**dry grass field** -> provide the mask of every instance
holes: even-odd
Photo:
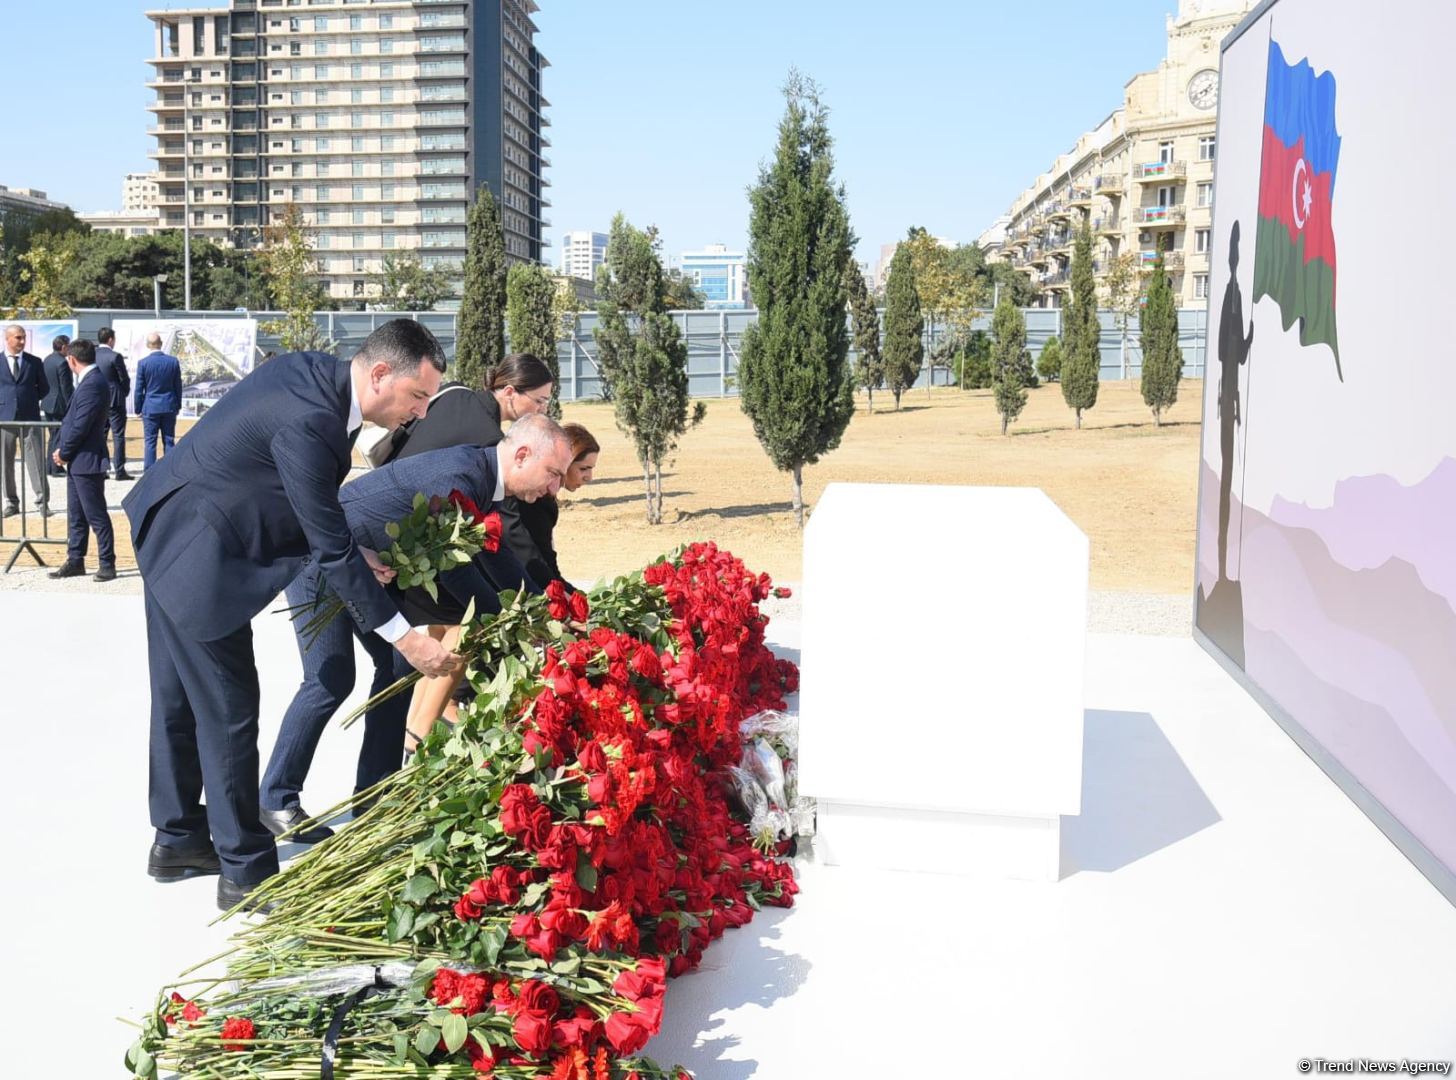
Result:
[[[1032,390],[1027,409],[1004,438],[988,391],[924,390],[908,394],[899,413],[887,411],[889,395],[876,395],[876,413],[866,413],[863,400],[840,448],[805,471],[805,496],[809,507],[833,481],[1040,486],[1091,537],[1093,589],[1185,593],[1192,582],[1201,382],[1185,382],[1178,402],[1162,428],[1155,427],[1134,383],[1103,383],[1098,404],[1077,432],[1056,385]],[[627,440],[616,429],[609,404],[567,405],[564,418],[585,424],[604,445],[595,483],[564,499],[557,539],[562,568],[571,578],[588,580],[639,566],[663,551],[698,538],[715,540],[780,581],[801,580],[801,535],[790,508],[790,481],[771,467],[735,399],[709,400],[706,422],[686,434],[674,459],[664,471],[665,524],[647,526],[641,474]],[[921,572],[942,572],[955,564],[955,551],[889,552],[889,557],[922,559]],[[134,566],[122,515],[116,514],[119,567]],[[140,424],[133,420],[132,455],[140,460]],[[52,535],[64,535],[64,516],[52,519]]]

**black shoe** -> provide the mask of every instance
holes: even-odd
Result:
[[[20,511],[19,506],[8,506],[4,509],[2,517],[7,518],[19,515]]]
[[[99,568],[98,572],[93,576],[93,580],[97,582],[106,582],[114,580],[117,575],[114,565],[107,565],[103,564]]]
[[[124,470],[120,470],[114,474],[113,479],[117,481],[128,481],[135,480],[133,476]]]
[[[37,508],[37,513],[44,518],[49,518],[53,513],[49,506],[42,504]]]
[[[220,873],[220,862],[216,852],[210,844],[205,848],[180,849],[154,843],[149,853],[147,873],[159,882],[172,882],[194,877]]]
[[[260,809],[260,819],[265,828],[276,837],[288,833],[311,818],[298,804],[280,810]],[[322,825],[317,825],[298,832],[294,832],[286,839],[306,844],[318,843],[332,836],[334,830]]]
[[[48,577],[54,579],[59,579],[82,576],[86,573],[84,564],[71,562],[68,561],[60,567],[48,573]]]
[[[249,900],[250,895],[263,884],[244,885],[234,882],[225,877],[220,877],[217,888],[217,904],[219,909],[226,912],[241,905],[242,911],[266,915],[272,912],[277,906],[276,901],[265,901]]]

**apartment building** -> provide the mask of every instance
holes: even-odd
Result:
[[[1094,235],[1095,273],[1101,286],[1114,259],[1130,253],[1143,269],[1150,269],[1161,245],[1180,307],[1203,305],[1208,296],[1220,43],[1251,8],[1250,0],[1181,0],[1178,14],[1167,18],[1168,55],[1156,70],[1135,75],[1125,86],[1122,106],[1087,133],[1014,201],[996,257],[1009,261],[1039,286],[1042,307],[1060,307],[1070,291],[1070,264],[1077,228],[1089,221]]]
[[[595,280],[596,269],[604,262],[609,239],[606,233],[584,230],[568,231],[562,235],[562,248],[560,254],[559,270],[562,274],[591,282]]]
[[[154,28],[152,125],[162,227],[184,227],[221,245],[251,247],[261,243],[264,229],[294,204],[311,230],[321,276],[333,297],[364,302],[371,293],[370,276],[392,252],[413,252],[427,265],[459,270],[465,257],[466,216],[477,185],[488,184],[501,207],[507,253],[514,260],[540,262],[546,239],[548,121],[540,76],[548,61],[535,49],[535,0],[232,0],[225,6],[147,12]]]

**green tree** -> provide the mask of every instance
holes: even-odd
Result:
[[[1062,364],[1062,354],[1060,342],[1056,336],[1052,336],[1045,343],[1037,359],[1036,370],[1039,376],[1048,381],[1054,381],[1060,377]]]
[[[318,276],[311,236],[296,204],[289,204],[281,221],[265,229],[265,243],[260,258],[275,300],[283,314],[281,318],[259,324],[263,332],[277,335],[284,351],[317,351],[332,352],[337,346],[319,327],[314,314],[323,307],[325,294]]]
[[[884,321],[885,328],[883,349],[886,386],[894,397],[897,412],[904,391],[913,384],[920,371],[923,355],[923,322],[913,266],[908,248],[902,243],[892,258],[886,282],[886,307]]]
[[[467,223],[467,246],[461,307],[457,322],[455,378],[468,386],[483,386],[488,375],[505,356],[505,320],[507,264],[501,217],[494,197],[487,184],[480,184]]]
[[[1029,355],[1026,345],[1026,330],[1024,317],[1008,296],[1003,298],[994,311],[992,325],[993,344],[992,353],[992,385],[995,404],[1002,421],[1002,435],[1008,434],[1008,426],[1018,418],[1028,399],[1025,387],[1030,373]]]
[[[878,314],[859,266],[851,259],[845,267],[845,288],[853,325],[853,344],[856,354],[854,370],[854,385],[866,391],[868,411],[873,412],[873,392],[884,385],[884,363],[880,347],[880,323]]]
[[[700,310],[706,307],[706,294],[698,289],[694,282],[679,269],[673,269],[666,272],[664,279],[665,302],[669,310]]]
[[[1072,262],[1070,298],[1062,310],[1062,365],[1061,384],[1064,401],[1075,413],[1075,425],[1080,430],[1083,411],[1094,407],[1097,400],[1100,370],[1100,335],[1092,261],[1092,240],[1090,223],[1084,220],[1076,238]]]
[[[555,418],[560,418],[559,375],[556,341],[558,318],[556,311],[557,287],[550,272],[543,266],[533,263],[518,263],[510,267],[507,280],[507,317],[510,346],[513,352],[531,353],[547,365],[552,377],[552,394],[547,414]]]
[[[69,316],[72,310],[62,287],[63,272],[74,256],[81,233],[45,233],[31,237],[25,251],[17,257],[18,283],[14,304],[6,312],[5,318],[59,318]]]
[[[747,278],[760,316],[744,333],[738,373],[741,405],[775,467],[792,475],[792,504],[798,524],[803,526],[802,469],[837,447],[854,411],[854,376],[848,363],[849,337],[845,276],[854,242],[841,186],[833,179],[833,142],[827,123],[828,112],[813,81],[791,72],[783,90],[786,101],[773,160],[761,168],[757,182],[751,189]]]
[[[1165,270],[1163,251],[1160,244],[1147,290],[1147,302],[1142,321],[1141,340],[1142,352],[1141,391],[1144,402],[1152,409],[1156,426],[1161,426],[1161,413],[1176,403],[1183,362],[1178,343],[1177,309],[1172,289]]]
[[[380,270],[372,275],[370,282],[376,293],[373,303],[378,310],[415,312],[432,311],[441,302],[451,297],[453,291],[450,272],[440,267],[425,267],[417,254],[411,251],[387,253],[382,259]]]
[[[0,221],[0,308],[15,308],[26,286],[21,276],[26,267],[20,260],[31,248],[37,238],[47,238],[44,245],[51,251],[76,250],[93,231],[68,208],[28,216],[13,213]],[[60,238],[73,235],[73,241],[67,242]]]
[[[956,379],[964,389],[986,389],[992,385],[991,355],[992,348],[989,334],[983,330],[974,330],[965,338],[965,346],[957,359]]]
[[[631,438],[644,471],[648,523],[657,525],[663,521],[662,462],[674,451],[684,431],[702,421],[706,406],[689,402],[686,347],[675,321],[666,313],[662,269],[648,234],[631,226],[619,212],[614,219],[605,262],[598,272],[598,325],[596,336],[598,368],[613,405],[617,426]]]
[[[1139,311],[1145,288],[1139,252],[1125,252],[1110,259],[1103,281],[1106,292],[1107,306],[1112,310],[1120,336],[1120,369],[1125,379],[1127,371],[1128,330],[1132,316]]]
[[[918,298],[922,314],[927,324],[929,340],[933,343],[937,341],[937,330],[955,307],[959,297],[948,249],[944,247],[922,227],[911,227],[902,245],[909,248]],[[927,369],[927,396],[931,392],[935,367],[942,357],[948,358],[949,352],[932,347],[929,353],[930,362]]]

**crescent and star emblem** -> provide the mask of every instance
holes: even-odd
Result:
[[[1295,167],[1292,186],[1292,206],[1296,227],[1302,229],[1308,219],[1312,202],[1312,191],[1306,162],[1302,157]]]

